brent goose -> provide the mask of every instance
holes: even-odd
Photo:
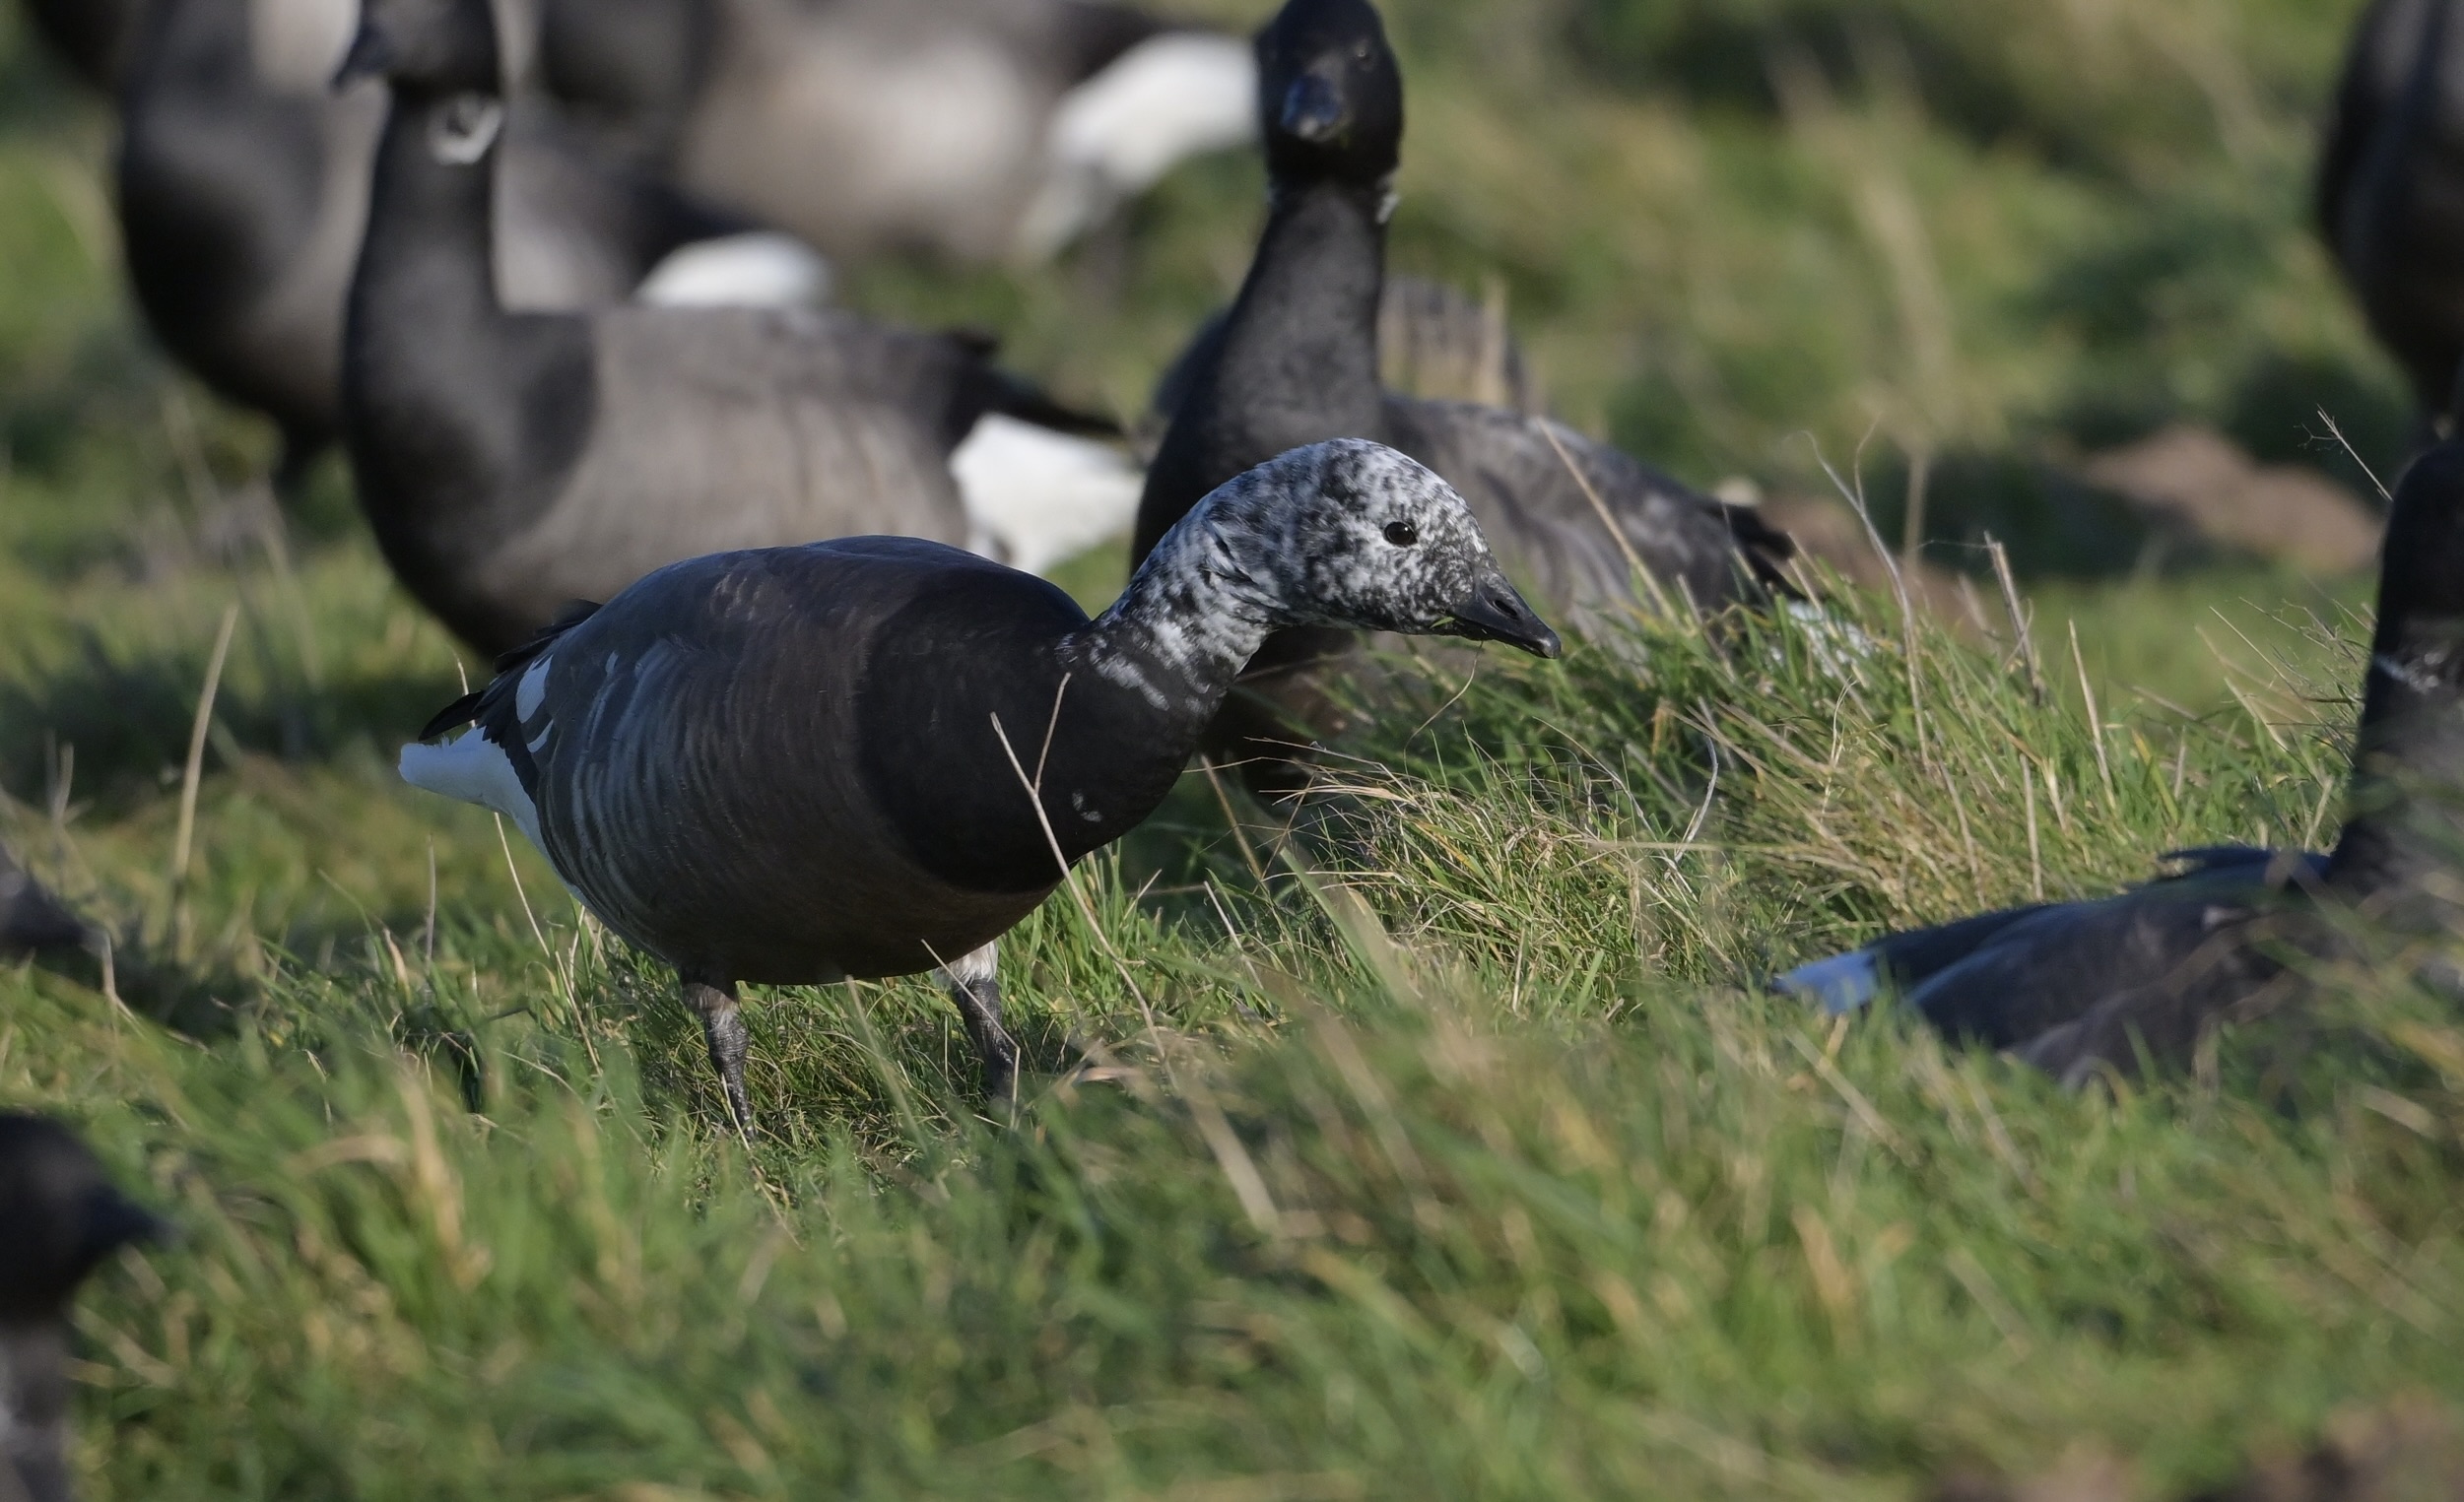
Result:
[[[1635,560],[1662,586],[1706,610],[1762,593],[1792,547],[1750,511],[1723,505],[1558,424],[1494,407],[1400,397],[1380,387],[1378,339],[1385,234],[1404,125],[1401,70],[1369,0],[1291,0],[1258,37],[1259,98],[1271,185],[1270,214],[1249,272],[1211,357],[1198,359],[1147,478],[1132,553],[1140,557],[1210,489],[1274,452],[1336,435],[1370,437],[1415,455],[1465,494],[1509,571],[1534,586],[1544,604],[1581,619],[1594,608],[1630,598]],[[1298,731],[1288,718],[1313,692],[1306,665],[1347,649],[1347,636],[1318,631],[1287,633],[1270,642],[1209,750],[1233,750],[1262,786],[1274,787]],[[1616,516],[1621,536],[1609,532],[1601,507]]]
[[[861,538],[702,557],[666,567],[505,659],[495,682],[436,716],[422,740],[476,725],[449,745],[405,747],[401,774],[413,784],[512,817],[606,927],[676,967],[739,1122],[749,1122],[737,982],[811,983],[937,970],[965,1016],[992,1095],[1012,1090],[1017,1050],[1001,1024],[994,942],[1055,889],[1061,868],[1129,831],[1166,795],[1248,657],[1273,629],[1310,623],[1498,640],[1553,657],[1559,640],[1504,580],[1462,497],[1417,462],[1367,441],[1336,440],[1282,456],[1217,490],[1154,550],[1116,602],[1093,621],[1057,587],[960,551],[914,539]]]
[[[2455,876],[2464,851],[2464,442],[2450,440],[2417,460],[2397,490],[2384,546],[2379,604],[2342,834],[2332,854],[2234,849],[2189,852],[2190,873],[2103,899],[2017,908],[1901,935],[1778,976],[1773,986],[1841,1013],[1892,993],[1945,1033],[2006,1049],[2075,1083],[2100,1065],[2131,1070],[2141,1048],[2163,1062],[2186,1058],[2210,1026],[2269,1001],[2288,952],[2328,952],[2327,910],[2351,910],[2408,931],[2450,931],[2463,911]]]
[[[2438,414],[2448,406],[2464,352],[2464,19],[2455,0],[2374,0],[2358,25],[2331,117],[2319,173],[2317,211],[2321,230],[2377,338],[2394,355],[2412,381],[2422,415]]]
[[[327,86],[357,24],[354,0],[160,0],[141,9],[121,86],[117,201],[129,273],[139,305],[166,350],[223,397],[271,417],[285,436],[284,476],[297,477],[339,431],[339,378],[346,294],[367,215],[370,168],[384,105],[373,94],[338,98]],[[527,98],[514,109],[496,276],[513,305],[573,308],[620,299],[668,252],[687,242],[745,229],[745,221],[697,206],[672,189],[617,165],[545,103]]]
[[[1070,0],[545,0],[539,69],[550,91],[606,121],[625,144],[692,189],[794,231],[835,258],[920,248],[967,261],[1046,257],[1188,156],[1251,140],[1253,74],[1246,48],[1218,33],[1171,25],[1123,6]]]
[[[93,942],[94,930],[34,881],[23,869],[6,846],[0,844],[0,958],[41,954],[86,947]]]
[[[376,165],[370,224],[351,296],[344,373],[345,431],[363,504],[388,560],[407,587],[460,636],[494,654],[518,646],[575,599],[605,599],[657,566],[701,554],[879,532],[966,543],[973,529],[952,467],[953,454],[988,414],[1046,428],[1105,432],[1110,424],[1065,412],[992,364],[987,341],[889,327],[832,310],[620,306],[570,313],[508,312],[491,282],[492,189],[502,118],[496,33],[486,0],[372,0],[344,74],[384,73],[393,88]]]
[[[35,1502],[66,1502],[71,1495],[67,1451],[70,1388],[68,1372],[69,1306],[78,1285],[107,1258],[126,1245],[162,1234],[162,1223],[114,1190],[87,1146],[67,1129],[42,1117],[0,1112],[0,1497]]]

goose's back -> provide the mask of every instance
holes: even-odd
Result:
[[[1602,513],[1614,518],[1633,553],[1657,580],[1672,589],[1680,579],[1698,606],[1707,609],[1753,596],[1757,574],[1772,570],[1790,550],[1785,538],[1750,515],[1699,494],[1616,449],[1549,420],[1476,404],[1388,396],[1385,409],[1393,443],[1445,478],[1464,495],[1507,570],[1529,581],[1551,608],[1579,617],[1632,596],[1629,557]]]
[[[606,599],[659,566],[700,555],[870,534],[913,536],[956,545],[967,538],[966,517],[949,471],[946,434],[928,398],[943,370],[924,341],[833,314],[800,311],[609,308],[592,319],[596,397],[591,431],[568,478],[536,523],[496,549],[478,568],[486,593],[526,602],[523,613],[541,624],[571,599]]]

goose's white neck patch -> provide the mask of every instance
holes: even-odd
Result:
[[[440,165],[469,166],[484,159],[496,142],[504,121],[504,106],[500,100],[472,92],[451,97],[430,119],[428,142],[431,155]]]

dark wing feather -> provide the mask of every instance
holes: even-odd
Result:
[[[1757,600],[1785,589],[1779,567],[1795,551],[1787,537],[1751,512],[1710,499],[1623,453],[1552,422],[1476,404],[1431,401],[1389,395],[1384,408],[1395,445],[1429,465],[1464,494],[1508,571],[1527,579],[1558,611],[1575,611],[1631,598],[1629,548],[1663,588],[1682,588],[1703,610]],[[1603,509],[1625,540],[1610,532]]]
[[[497,658],[495,676],[487,685],[456,699],[429,720],[416,739],[424,743],[436,741],[453,730],[478,722],[497,702],[512,691],[524,669],[554,647],[563,636],[595,615],[603,606],[595,602],[577,601],[567,605],[555,621],[518,646]]]

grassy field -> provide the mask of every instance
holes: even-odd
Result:
[[[1914,1497],[1953,1469],[2028,1474],[2109,1455],[2148,1498],[2181,1495],[2306,1445],[2353,1410],[2464,1401],[2464,1022],[2384,976],[2330,976],[2315,1015],[2230,1038],[2188,1078],[2077,1096],[1881,1017],[1835,1028],[1756,991],[1771,969],[1909,920],[2132,882],[2178,845],[2331,836],[2368,586],[2228,560],[2149,575],[2023,550],[2039,686],[2005,616],[1965,638],[1842,591],[1829,625],[1756,624],[1723,649],[1665,620],[1547,664],[1413,664],[1298,825],[1191,777],[1158,818],[1016,933],[1004,976],[1036,1075],[1016,1122],[982,1115],[956,1016],[923,981],[763,993],[750,1008],[759,1143],[732,1138],[669,978],[601,937],[488,817],[400,788],[392,751],[460,682],[454,647],[385,581],[335,470],[284,526],[249,500],[270,438],[166,370],[116,290],[103,117],[33,54],[4,13],[0,55],[0,836],[122,934],[117,1007],[87,976],[0,971],[0,1100],[69,1117],[186,1235],[102,1276],[82,1316],[81,1471],[94,1498],[609,1499],[1071,1495],[1221,1502],[1395,1497]],[[1391,11],[1415,89],[1397,265],[1477,285],[1497,276],[1563,410],[1697,479],[1807,490],[1859,447],[1888,531],[1909,454],[1936,459],[1941,563],[1972,559],[1958,518],[2012,506],[2001,478],[2185,418],[2363,484],[2308,436],[2324,405],[2382,475],[2399,463],[2409,416],[2303,229],[2306,142],[2352,7],[2281,0],[1398,2]],[[1260,188],[1253,163],[1188,167],[1117,230],[1032,277],[872,267],[850,282],[862,306],[1004,328],[1023,367],[1122,411],[1244,265]],[[207,660],[227,620],[231,639],[181,868],[183,772]],[[1070,577],[1099,595],[1121,565],[1097,556]]]

